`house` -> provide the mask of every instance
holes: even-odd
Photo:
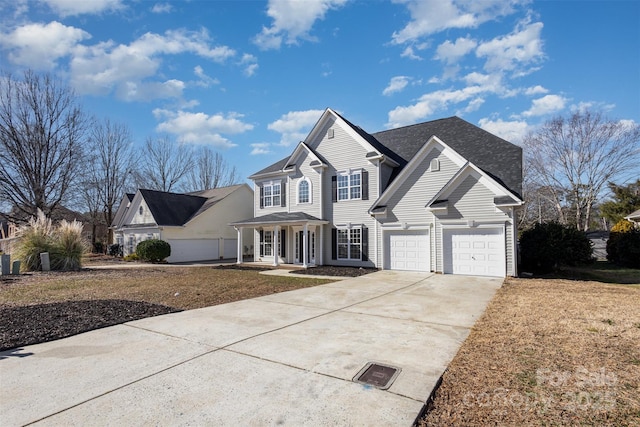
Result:
[[[627,220],[633,223],[636,228],[640,228],[640,209],[624,217]]]
[[[522,204],[522,149],[457,117],[453,117],[370,134],[330,109],[326,109],[304,141],[300,142],[289,156],[255,173],[250,177],[254,183],[254,218],[232,222],[241,241],[248,232],[254,241],[254,261],[261,262],[298,264],[304,267],[324,264],[504,277],[517,275],[516,211]]]
[[[188,262],[237,257],[236,247],[241,246],[244,253],[250,252],[253,244],[249,235],[245,240],[237,241],[237,235],[233,228],[228,225],[229,221],[253,217],[253,192],[247,184],[231,186],[183,194],[142,189],[133,194],[125,194],[119,207],[116,212],[112,226],[114,233],[114,242],[122,245],[124,255],[133,254],[138,243],[150,239],[160,239],[168,242],[171,246],[171,256],[166,260],[170,262]]]

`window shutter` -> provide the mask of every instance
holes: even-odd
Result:
[[[284,258],[286,257],[286,238],[285,229],[283,228],[280,233],[280,239],[281,251],[280,256]]]
[[[361,173],[362,187],[361,192],[362,190],[362,200],[368,200],[369,198],[369,176],[368,171],[364,170]]]
[[[367,261],[369,260],[368,253],[368,248],[369,232],[367,227],[363,226],[361,231],[362,235],[361,234],[362,244],[362,255],[361,257],[362,261]]]
[[[286,205],[286,182],[284,179],[281,183],[281,207],[285,207]]]
[[[263,257],[264,255],[264,232],[265,231],[261,230],[259,232],[259,253],[260,257]]]
[[[332,260],[337,260],[337,230],[336,228],[332,228],[331,241],[331,252]]]
[[[260,190],[260,209],[263,209],[264,207],[264,190],[262,185],[259,186]]]
[[[336,177],[335,175],[331,177],[332,183],[332,201],[333,203],[337,202],[337,175]]]

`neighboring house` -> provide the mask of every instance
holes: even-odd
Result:
[[[134,194],[126,194],[116,212],[112,226],[114,233],[114,242],[122,245],[124,256],[133,253],[138,243],[150,239],[160,239],[168,242],[171,246],[171,255],[167,260],[171,262],[185,262],[211,260],[236,257],[238,244],[243,247],[243,253],[251,251],[253,244],[249,236],[245,241],[237,242],[237,233],[227,224],[234,220],[251,217],[253,213],[253,190],[246,184],[200,191],[186,194],[140,189]]]
[[[522,203],[522,149],[457,117],[453,117],[370,134],[328,108],[304,141],[300,142],[291,155],[252,175],[254,183],[254,218],[232,222],[239,235],[252,234],[255,247],[254,260],[260,262],[299,264],[303,266],[329,264],[504,277],[517,275],[516,210]]]
[[[640,209],[639,209],[628,215],[624,217],[624,218],[633,223],[636,228],[640,228]]]

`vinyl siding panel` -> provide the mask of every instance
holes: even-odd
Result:
[[[368,161],[365,157],[368,151],[365,147],[355,140],[336,121],[329,121],[318,135],[318,139],[314,141],[307,141],[310,147],[329,163],[322,176],[323,217],[333,222],[323,227],[323,236],[325,244],[323,250],[324,264],[373,266],[375,259],[375,221],[367,212],[379,194],[377,164]],[[368,258],[372,261],[362,262],[331,260],[331,228],[336,225],[343,226],[348,224],[355,226],[363,225],[368,228],[369,235]],[[350,169],[360,169],[368,171],[369,195],[369,200],[347,200],[332,203],[332,193],[331,178],[338,172]],[[327,132],[329,128],[333,129],[333,138],[327,138]]]
[[[513,264],[513,240],[511,220],[508,215],[496,208],[493,202],[494,194],[479,181],[476,176],[470,175],[447,197],[449,201],[447,214],[437,214],[436,230],[436,246],[439,252],[436,262],[436,271],[443,271],[443,253],[442,224],[454,224],[465,226],[467,222],[472,220],[479,224],[492,224],[505,230],[505,246],[507,258],[507,272],[511,271]]]

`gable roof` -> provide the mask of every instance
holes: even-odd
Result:
[[[488,132],[456,116],[378,132],[370,134],[332,110],[327,109],[323,115],[331,113],[341,120],[377,152],[382,154],[399,165],[390,179],[395,180],[399,173],[431,138],[435,136],[467,160],[472,163],[519,198],[522,198],[522,148]],[[288,156],[250,176],[252,178],[270,174],[281,173],[292,156]]]
[[[379,132],[371,135],[400,156],[407,163],[432,136],[436,136],[459,154],[484,171],[497,181],[521,198],[522,190],[522,149],[515,145],[484,130],[458,117],[454,116],[446,118]]]
[[[147,205],[158,226],[182,226],[197,216],[209,209],[227,196],[246,184],[231,186],[199,191],[185,194],[183,193],[175,193],[144,189],[140,189],[139,192]]]

